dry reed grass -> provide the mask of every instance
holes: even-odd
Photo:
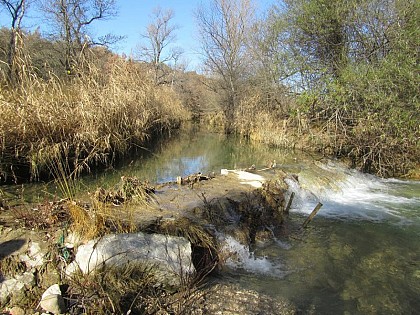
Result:
[[[29,171],[31,179],[38,179],[41,174],[48,174],[48,165],[54,160],[65,161],[75,176],[88,169],[96,163],[108,165],[117,157],[126,154],[130,149],[143,144],[154,132],[176,127],[187,115],[176,95],[169,87],[162,86],[156,87],[147,71],[142,69],[141,65],[111,55],[102,68],[87,60],[75,75],[62,80],[52,75],[49,81],[40,80],[28,70],[27,61],[23,62],[20,69],[21,76],[17,84],[12,87],[4,84],[0,84],[0,175],[11,176],[19,173],[19,169]]]
[[[334,147],[334,134],[326,129],[325,125],[315,122],[308,113],[302,111],[294,99],[286,95],[281,95],[273,96],[260,89],[250,88],[243,96],[235,113],[235,127],[237,132],[255,141],[261,142],[270,145],[288,148],[322,152],[329,154],[333,154],[330,148]]]
[[[112,205],[93,200],[93,204],[89,206],[84,206],[74,201],[69,201],[67,205],[70,217],[70,229],[83,240],[90,240],[104,235],[110,233],[130,233],[138,231],[138,227],[135,220],[136,212],[140,212],[147,211],[147,208],[141,209],[130,204],[125,204],[119,208]]]
[[[69,311],[72,314],[186,314],[190,314],[195,305],[201,296],[192,282],[185,283],[180,289],[174,292],[170,292],[166,290],[159,284],[154,276],[153,267],[146,265],[135,263],[130,263],[120,266],[111,266],[105,267],[98,271],[87,275],[75,274],[69,280],[68,298],[71,303]]]
[[[276,101],[266,95],[263,90],[251,89],[244,94],[235,113],[235,129],[241,134],[253,140],[271,145],[279,146],[288,148],[303,147],[305,144],[301,136],[309,131],[307,119],[303,116],[295,117],[288,114],[283,114],[291,112],[295,106],[291,99],[284,97]]]

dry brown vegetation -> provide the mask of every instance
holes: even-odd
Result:
[[[419,126],[412,122],[419,116],[411,104],[399,103],[396,100],[393,104],[380,107],[380,100],[376,100],[375,106],[377,112],[373,113],[373,109],[367,109],[363,112],[350,108],[334,106],[331,100],[304,93],[298,96],[290,97],[285,94],[278,94],[273,99],[273,91],[265,91],[261,89],[249,88],[243,93],[235,113],[235,131],[253,140],[276,146],[320,152],[328,156],[335,156],[347,159],[351,165],[365,172],[374,173],[382,177],[397,176],[406,176],[417,178],[415,171],[418,166],[419,147],[418,142]],[[390,116],[380,115],[380,111],[387,112]]]
[[[267,92],[262,89],[248,88],[243,94],[235,113],[235,128],[237,132],[253,140],[276,146],[291,148],[296,148],[296,147],[308,149],[311,144],[305,136],[309,131],[307,119],[305,115],[291,115],[292,112],[298,111],[298,106],[294,100],[286,95],[274,90]]]
[[[168,86],[154,86],[151,76],[140,65],[114,56],[108,56],[102,67],[87,59],[74,74],[62,80],[52,75],[49,80],[41,80],[29,69],[27,61],[21,63],[19,83],[13,86],[3,84],[0,88],[0,140],[1,154],[0,175],[4,177],[16,177],[20,174],[29,174],[33,180],[49,171],[48,166],[53,161],[64,161],[74,175],[90,168],[94,163],[106,165],[118,157],[128,153],[132,149],[143,144],[154,133],[175,127],[188,116],[174,92]],[[95,54],[90,52],[89,58],[96,59]]]
[[[188,314],[192,314],[195,305],[200,303],[203,293],[200,293],[194,286],[192,281],[185,282],[177,292],[169,292],[159,285],[153,274],[153,268],[140,264],[131,263],[123,266],[115,267],[108,267],[93,274],[74,276],[70,281],[70,287],[67,293],[69,300],[73,302],[70,308],[71,314]]]

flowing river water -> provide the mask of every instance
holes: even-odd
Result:
[[[226,246],[237,253],[235,260],[228,260],[225,268],[216,280],[220,282],[228,282],[278,298],[288,299],[305,314],[415,314],[420,312],[420,182],[395,179],[383,179],[348,169],[337,161],[326,160],[316,156],[260,145],[250,144],[240,138],[230,137],[195,130],[179,134],[157,145],[152,152],[144,151],[143,155],[111,170],[82,178],[79,184],[82,189],[93,191],[97,186],[108,187],[116,184],[122,175],[133,176],[153,182],[175,181],[176,177],[198,172],[207,173],[212,171],[219,173],[221,169],[245,168],[253,164],[262,169],[269,161],[276,160],[278,168],[298,176],[298,182],[290,178],[288,194],[295,193],[290,215],[284,229],[284,235],[273,242],[250,249],[244,247],[232,238],[226,236]],[[307,228],[299,231],[294,228],[302,223],[319,201],[324,205]]]

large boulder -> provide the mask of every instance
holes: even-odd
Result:
[[[125,234],[115,234],[107,235],[101,238],[92,240],[84,245],[79,246],[74,261],[67,267],[66,272],[69,276],[78,270],[85,274],[92,272],[103,266],[120,266],[127,263],[138,263],[154,267],[154,274],[158,282],[173,287],[179,286],[185,277],[194,273],[195,269],[192,262],[192,252],[190,242],[184,238],[159,234],[131,233]]]

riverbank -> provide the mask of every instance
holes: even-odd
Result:
[[[217,176],[194,175],[181,179],[179,184],[165,184],[154,187],[144,185],[135,178],[122,178],[117,190],[98,189],[89,205],[73,200],[63,200],[31,206],[9,207],[4,204],[1,213],[1,289],[2,307],[19,307],[29,314],[35,313],[43,292],[56,284],[67,288],[60,291],[67,311],[78,312],[81,306],[87,313],[95,311],[105,313],[109,311],[120,313],[144,311],[148,314],[171,311],[180,314],[186,311],[193,314],[211,313],[221,307],[236,312],[241,310],[248,314],[254,314],[259,300],[268,310],[272,304],[283,307],[267,314],[293,314],[293,306],[285,301],[280,303],[258,293],[231,287],[222,289],[227,292],[222,303],[213,294],[221,294],[220,290],[209,284],[201,289],[205,276],[223,266],[225,260],[236,253],[220,252],[221,245],[217,233],[232,234],[247,246],[258,241],[267,240],[273,231],[281,228],[285,209],[283,173],[275,174],[271,169],[257,174],[241,171],[229,171]],[[169,262],[182,258],[182,267],[173,278],[173,267],[166,271],[165,279],[176,279],[176,285],[156,285],[155,267],[162,265],[164,261],[140,260],[138,267],[132,256],[129,267],[118,263],[115,268],[111,260],[120,254],[113,253],[111,257],[105,259],[106,269],[84,275],[79,273],[68,276],[69,265],[79,266],[83,270],[84,262],[77,259],[87,258],[78,254],[93,238],[96,249],[102,248],[108,237],[115,238],[113,232],[124,237],[135,236],[130,242],[141,241],[140,231],[153,235],[167,237],[166,246],[160,245],[152,250],[167,253],[171,250],[170,235],[185,240],[191,247],[190,258],[184,257],[180,251]],[[253,302],[247,303],[242,299],[248,296],[253,296]],[[90,254],[92,261],[104,254]],[[122,254],[126,249],[122,242],[118,247]],[[266,230],[268,221],[271,229]],[[191,266],[187,268],[189,258]],[[195,269],[192,274],[189,268]],[[90,294],[95,294],[92,300]]]
[[[260,97],[252,96],[250,102],[245,94],[244,101],[245,105],[239,107],[235,114],[234,128],[236,133],[253,141],[288,149],[297,149],[322,155],[328,158],[337,158],[347,163],[351,167],[366,173],[374,174],[381,177],[395,177],[416,179],[420,178],[419,170],[420,148],[418,144],[418,135],[420,131],[417,125],[408,130],[399,130],[397,134],[390,126],[396,122],[382,122],[380,114],[367,118],[357,115],[347,122],[342,122],[341,118],[332,116],[322,116],[314,112],[311,112],[297,104],[297,100],[288,99],[283,106],[287,108],[287,113],[281,108],[262,106]],[[223,114],[215,113],[203,118],[203,123],[211,128],[222,130],[224,125]],[[419,115],[413,111],[410,115],[414,116]],[[398,122],[404,124],[403,120]]]
[[[189,115],[184,109],[176,93],[168,86],[156,86],[151,77],[141,64],[130,62],[118,57],[108,56],[106,64],[103,59],[100,66],[93,62],[89,63],[89,67],[81,68],[78,75],[62,79],[53,76],[48,80],[44,80],[30,74],[25,75],[17,86],[2,85],[0,92],[0,145],[1,149],[0,166],[0,182],[16,182],[35,181],[41,178],[61,177],[63,172],[74,177],[97,166],[109,166],[132,150],[143,146],[151,136],[178,127],[182,120],[188,119]]]

